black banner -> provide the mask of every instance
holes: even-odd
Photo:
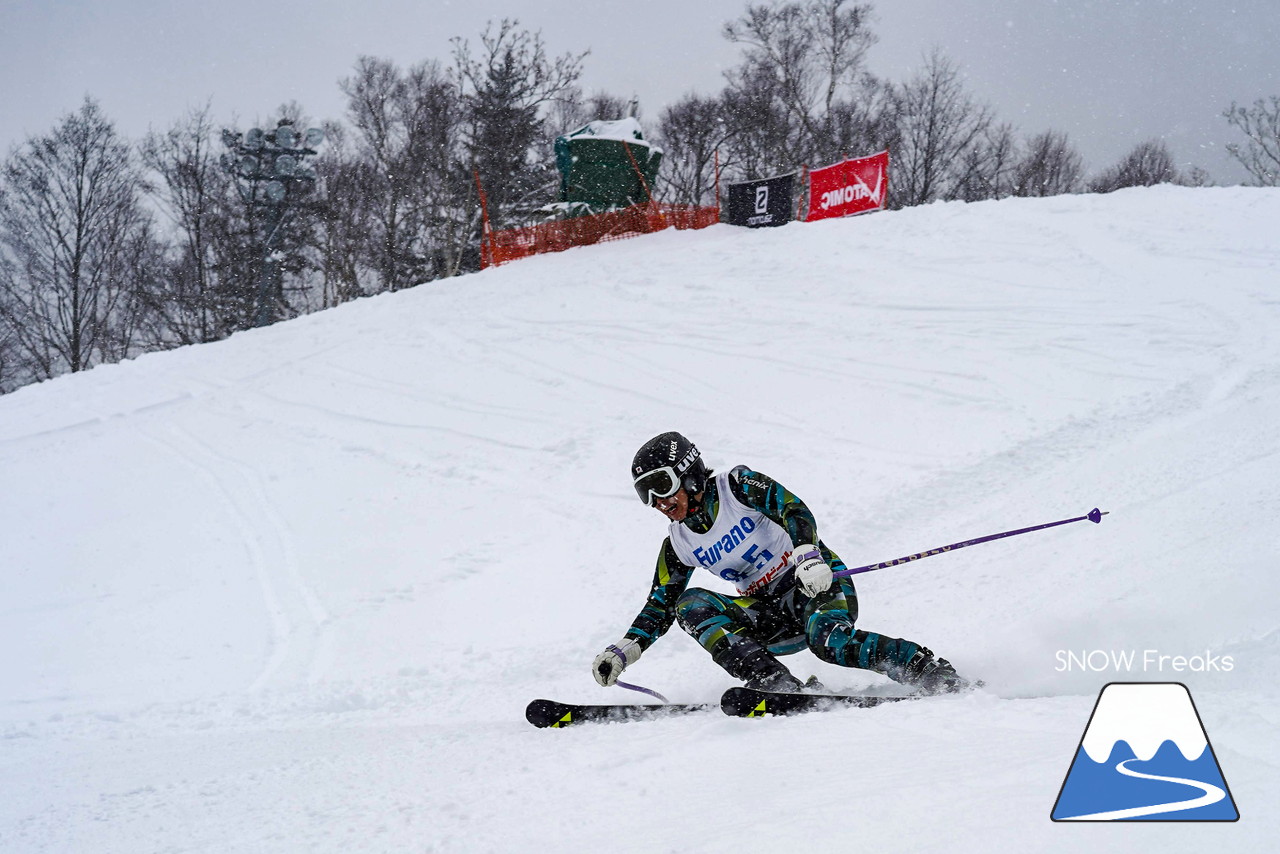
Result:
[[[794,173],[760,180],[731,184],[728,188],[728,210],[727,223],[750,227],[782,226],[795,218],[793,198]]]

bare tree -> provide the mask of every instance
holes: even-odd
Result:
[[[546,122],[548,134],[553,138],[574,130],[590,121],[601,120],[613,121],[629,116],[640,118],[641,114],[638,101],[600,90],[585,96],[577,86],[566,87],[562,95],[551,103]]]
[[[414,238],[406,223],[412,201],[412,159],[408,153],[413,143],[414,121],[412,100],[408,94],[408,83],[392,61],[366,56],[358,58],[354,75],[339,82],[348,99],[348,115],[355,129],[361,156],[368,168],[363,171],[362,196],[372,202],[366,211],[369,216],[368,254],[380,280],[380,290],[395,291],[412,283],[407,263],[413,254],[412,245]]]
[[[1280,96],[1273,95],[1268,99],[1259,99],[1249,108],[1234,103],[1223,113],[1230,125],[1244,134],[1249,141],[1242,147],[1236,143],[1229,143],[1226,147],[1229,153],[1239,161],[1259,186],[1280,186]]]
[[[160,240],[151,227],[141,227],[132,230],[122,251],[121,278],[124,285],[122,296],[115,309],[115,318],[111,325],[112,333],[104,338],[101,353],[101,362],[117,362],[137,354],[171,347],[176,343],[172,337],[157,337],[156,331],[163,328],[156,312],[157,302],[154,295],[165,293],[170,286],[169,246]]]
[[[330,121],[324,127],[326,138],[324,148],[316,158],[315,167],[320,180],[322,213],[317,234],[320,257],[320,281],[319,308],[329,308],[375,291],[376,274],[367,262],[372,244],[376,246],[379,242],[370,240],[370,223],[376,221],[377,212],[371,209],[379,203],[367,189],[379,183],[374,166],[355,153],[347,127]]]
[[[662,111],[656,136],[664,149],[662,195],[665,201],[680,204],[703,205],[713,203],[716,183],[715,167],[717,150],[726,143],[730,131],[723,112],[723,102],[719,99],[688,95]]]
[[[4,291],[0,289],[0,394],[8,393],[31,379],[31,372],[25,369],[25,360],[14,329],[6,319],[3,302],[6,298]],[[4,252],[0,252],[0,282],[11,280],[17,275],[12,269],[11,262]],[[0,185],[0,197],[3,193],[3,185]]]
[[[138,254],[150,249],[149,221],[139,201],[144,185],[130,149],[92,99],[86,98],[77,112],[66,116],[49,135],[30,139],[4,163],[0,207],[0,320],[35,378],[47,378],[68,371],[81,371],[102,361],[121,357],[129,350],[138,319],[133,310]]]
[[[1164,142],[1154,139],[1140,143],[1113,166],[1106,170],[1089,182],[1090,192],[1105,193],[1128,187],[1149,186],[1165,183],[1180,183],[1182,179],[1174,165],[1173,158]]]
[[[214,219],[219,216],[229,192],[227,173],[219,164],[215,150],[215,130],[208,105],[190,112],[164,133],[149,133],[141,145],[141,162],[160,178],[153,190],[163,209],[168,213],[176,233],[176,258],[169,263],[168,275],[161,278],[160,288],[148,292],[149,308],[161,326],[152,333],[157,346],[167,339],[183,344],[213,341],[223,334],[216,320],[216,279],[213,272]]]
[[[742,67],[729,75],[731,88],[743,93],[752,89],[769,95],[779,105],[789,131],[785,136],[788,149],[778,154],[791,164],[837,159],[843,152],[840,128],[848,131],[848,120],[858,112],[838,109],[857,99],[873,81],[864,69],[866,51],[877,41],[870,29],[871,5],[838,0],[800,0],[796,2],[749,5],[740,18],[724,25],[723,36],[746,49]],[[776,120],[767,107],[760,112]]]
[[[1013,195],[1024,197],[1034,196],[1041,197],[1079,192],[1083,179],[1084,171],[1082,158],[1071,144],[1065,132],[1048,131],[1031,138],[1026,145],[1025,152],[1015,168]]]
[[[778,93],[779,83],[766,69],[745,67],[735,72],[731,82],[721,95],[721,110],[726,126],[726,145],[722,165],[727,177],[736,180],[761,178],[793,170],[805,161],[801,130],[791,119]]]
[[[211,311],[214,317],[216,337],[225,337],[235,332],[254,327],[258,308],[258,285],[264,250],[262,231],[260,226],[261,212],[232,185],[231,191],[222,201],[209,224],[212,230],[211,249],[211,270],[217,286],[213,294]]]
[[[993,120],[990,109],[973,101],[964,90],[957,67],[936,48],[927,56],[925,67],[911,80],[898,88],[896,100],[898,134],[893,154],[894,174],[890,189],[892,207],[901,207],[922,204],[954,194],[956,186],[966,178],[968,160],[973,148],[981,144]]]
[[[989,126],[978,141],[964,152],[959,162],[955,181],[945,198],[966,201],[1006,198],[1014,193],[1014,171],[1018,158],[1018,148],[1012,126],[1007,123]]]
[[[419,237],[411,271],[416,282],[456,275],[462,271],[479,269],[478,247],[474,239],[479,219],[479,210],[473,177],[465,167],[465,103],[459,80],[433,62],[411,67],[406,75],[406,111],[409,142],[406,153],[411,163],[410,184],[415,201],[411,209],[410,223]]]
[[[872,153],[896,144],[898,137],[895,110],[894,88],[890,83],[867,77],[857,95],[834,103],[826,121],[831,135],[828,149],[810,162],[815,166],[826,160]]]
[[[1213,180],[1208,171],[1201,167],[1196,165],[1191,165],[1181,177],[1181,183],[1186,186],[1193,187],[1205,187],[1213,185]]]
[[[747,170],[745,177],[754,178],[799,164],[807,158],[813,133],[811,109],[816,87],[811,75],[813,49],[805,31],[804,8],[798,3],[749,5],[739,20],[727,23],[722,30],[726,39],[745,48],[745,55],[740,67],[728,73],[730,102],[734,104],[735,135],[749,151],[742,151],[744,165],[753,154],[763,155],[768,165]]]

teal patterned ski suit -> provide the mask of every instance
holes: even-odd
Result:
[[[650,594],[625,636],[647,649],[676,622],[712,655],[713,660],[735,677],[750,681],[782,667],[773,657],[798,652],[806,648],[828,663],[880,672],[898,681],[911,681],[910,664],[931,653],[914,642],[857,629],[858,603],[855,587],[849,578],[836,578],[830,589],[810,598],[796,584],[791,566],[748,595],[733,596],[688,585],[696,568],[680,560],[669,536],[660,549]],[[793,545],[816,543],[826,563],[838,573],[846,564],[819,539],[815,517],[801,500],[767,475],[739,466],[731,470],[727,482],[738,502],[765,515],[785,529]],[[722,503],[714,476],[709,478],[699,506],[681,523],[697,533],[710,531]]]

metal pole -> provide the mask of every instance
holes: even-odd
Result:
[[[255,326],[260,327],[271,325],[275,319],[275,309],[279,293],[281,277],[281,268],[278,250],[282,234],[282,226],[285,212],[282,202],[269,202],[266,206],[264,243],[264,254],[258,282]]]

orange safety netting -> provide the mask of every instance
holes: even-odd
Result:
[[[635,205],[624,209],[500,231],[486,231],[482,244],[481,258],[482,269],[537,254],[562,251],[573,246],[583,246],[605,241],[623,239],[672,227],[679,229],[699,229],[718,223],[720,214],[719,208],[655,203]]]

